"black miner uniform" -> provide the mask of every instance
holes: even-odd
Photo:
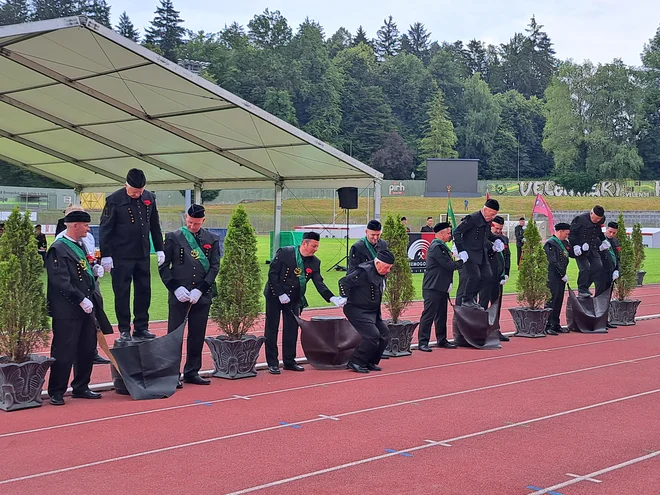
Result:
[[[199,246],[191,247],[180,229],[166,234],[164,245],[165,261],[159,268],[160,277],[169,291],[168,300],[169,309],[168,320],[168,333],[175,331],[183,322],[188,313],[187,355],[184,370],[184,380],[196,377],[202,365],[202,352],[215,281],[220,265],[219,237],[202,227],[193,237]],[[181,286],[190,291],[196,288],[203,293],[197,302],[191,306],[189,302],[180,302],[173,293]],[[203,256],[207,259],[209,268],[207,272],[201,260]]]
[[[431,332],[431,323],[435,324],[435,332],[438,345],[442,345],[447,339],[447,310],[449,295],[449,287],[453,282],[453,272],[463,266],[462,260],[454,261],[450,250],[444,242],[436,239],[431,243],[426,256],[426,268],[423,280],[423,294],[424,308],[421,316],[418,335],[419,346],[428,346]]]
[[[604,215],[600,223],[593,224],[590,217],[590,212],[586,212],[575,217],[570,224],[569,242],[572,250],[575,245],[580,246],[581,250],[584,243],[589,244],[589,250],[584,252],[579,256],[575,256],[579,272],[578,279],[578,290],[580,294],[587,294],[592,283],[596,283],[596,293],[602,292],[601,288],[602,282],[601,271],[603,267],[600,255],[599,247],[605,239],[604,233],[602,232],[601,223],[605,221]]]
[[[387,242],[379,238],[375,246],[370,243],[364,238],[355,242],[350,248],[348,264],[348,271],[352,270],[362,263],[374,260],[376,256],[373,254],[387,249]]]
[[[517,264],[519,267],[524,244],[523,237],[524,239],[524,227],[521,225],[517,225],[514,230],[515,240],[516,238],[517,258]]]
[[[501,252],[496,252],[491,249],[489,249],[487,254],[492,274],[490,278],[483,283],[479,293],[479,303],[485,310],[499,299],[502,289],[501,281],[508,277],[510,273],[511,255],[509,245],[509,240],[506,235],[502,235],[494,236],[493,240],[498,239],[502,241],[506,248]]]
[[[85,297],[96,306],[94,293],[96,284],[94,276],[86,269],[87,263],[84,246],[79,242],[80,253],[76,253],[63,239],[58,239],[49,248],[46,258],[47,280],[47,295],[49,314],[52,318],[52,327],[53,337],[51,345],[51,357],[56,358],[51,368],[48,389],[49,397],[61,396],[66,392],[71,369],[74,364],[74,378],[71,384],[74,394],[81,394],[89,390],[89,385],[97,343],[95,318],[93,312],[88,314],[79,306]]]
[[[99,232],[101,257],[113,257],[112,284],[115,297],[115,309],[119,330],[124,338],[130,333],[130,301],[131,281],[133,281],[133,291],[134,335],[138,337],[146,335],[148,328],[149,316],[148,312],[151,300],[150,243],[149,235],[151,234],[155,251],[163,251],[163,238],[154,194],[145,189],[140,199],[134,199],[128,196],[126,189],[122,188],[106,198],[106,202],[101,218]]]
[[[595,295],[597,296],[601,293],[609,290],[613,282],[612,277],[614,271],[620,269],[619,262],[620,264],[620,248],[618,239],[615,237],[607,239],[611,246],[606,250],[600,252],[603,269],[601,273],[602,279],[600,287],[600,292],[597,291]]]
[[[301,289],[299,275],[295,273],[298,267],[295,250],[300,248],[296,246],[287,246],[279,249],[269,267],[268,279],[264,291],[266,302],[266,317],[265,326],[266,348],[266,358],[269,367],[279,367],[277,339],[281,312],[283,320],[282,351],[283,363],[285,367],[293,367],[297,365],[295,361],[298,333],[298,325],[294,317],[299,315],[306,305]],[[302,257],[303,267],[307,284],[311,279],[320,295],[328,302],[333,295],[323,281],[320,271],[320,261],[315,255]],[[290,302],[282,305],[278,297],[283,294],[288,294]]]
[[[379,274],[375,266],[375,261],[370,261],[361,264],[339,280],[340,296],[348,298],[347,303],[343,306],[343,311],[348,320],[362,338],[350,361],[363,368],[378,364],[390,338],[388,325],[382,320],[381,307],[382,298],[385,286],[385,277]]]
[[[562,241],[552,235],[545,243],[544,248],[548,261],[548,280],[547,284],[551,294],[551,298],[545,306],[553,309],[547,324],[545,328],[550,329],[561,333],[560,316],[563,304],[565,288],[565,283],[562,279],[566,274],[571,248],[568,241]]]
[[[488,261],[489,239],[495,239],[490,230],[490,223],[486,221],[480,210],[465,217],[453,231],[454,241],[458,252],[466,251],[468,255],[468,260],[463,266],[461,278],[465,277],[465,287],[461,303],[472,301],[476,302],[475,299],[480,286],[493,275]]]

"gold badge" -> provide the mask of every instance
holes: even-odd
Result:
[[[86,259],[80,259],[79,263],[81,267],[83,270],[87,270],[88,267],[88,263]]]
[[[197,249],[192,249],[190,254],[192,255],[190,256],[196,260],[199,260],[200,256],[200,255]]]
[[[299,277],[301,275],[302,271],[299,267],[296,267],[294,270],[294,274]]]

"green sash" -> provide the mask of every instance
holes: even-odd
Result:
[[[92,286],[96,285],[95,284],[95,278],[91,267],[88,261],[85,253],[82,247],[65,237],[61,237],[59,240],[69,247],[79,259],[79,264],[84,267],[86,272],[89,276],[91,278]]]
[[[447,244],[439,239],[435,238],[432,242],[431,244],[436,243],[437,243],[443,246],[449,250],[450,251],[452,251],[448,248]]]
[[[367,248],[370,252],[374,259],[377,257],[377,253],[371,243],[367,240],[366,236],[362,238],[362,239]]]
[[[301,309],[306,308],[308,304],[305,296],[307,279],[305,272],[303,260],[299,248],[301,246],[295,246],[294,249],[295,251],[299,282],[300,286],[301,304]]]
[[[199,245],[193,234],[189,231],[187,227],[184,226],[180,229],[183,234],[191,249],[190,253],[193,258],[200,262],[206,272],[208,272],[210,268],[210,264],[207,258],[205,253]]]
[[[564,254],[564,255],[568,257],[568,251],[562,241],[559,240],[556,236],[552,235],[550,239],[554,241],[557,245],[559,245],[562,250]]]
[[[613,247],[610,242],[610,247],[608,250],[609,253],[615,266],[616,266],[616,255]]]

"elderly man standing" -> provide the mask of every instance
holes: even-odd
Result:
[[[382,225],[378,220],[370,220],[367,225],[365,232],[365,237],[355,242],[351,247],[349,254],[348,271],[352,270],[362,263],[375,259],[378,252],[387,249],[387,243],[379,237],[381,237]]]
[[[347,297],[347,302],[344,308],[344,313],[350,323],[361,336],[362,340],[354,352],[347,365],[348,369],[358,373],[367,373],[371,371],[382,371],[378,364],[389,341],[389,328],[382,318],[381,309],[382,298],[385,287],[385,278],[394,263],[394,256],[389,250],[379,251],[375,260],[363,263],[339,280],[339,285],[342,296]]]
[[[65,234],[51,245],[46,257],[46,266],[48,278],[47,287],[47,296],[50,314],[52,318],[53,337],[51,347],[51,356],[56,359],[51,368],[48,389],[51,405],[64,405],[63,396],[67,389],[71,369],[74,364],[74,378],[71,384],[74,398],[97,399],[102,395],[89,390],[89,385],[97,341],[93,302],[96,283],[95,276],[102,274],[103,268],[96,265],[95,270],[102,272],[95,274],[87,259],[87,255],[81,239],[89,232],[90,215],[84,211],[75,210],[68,213],[64,218],[66,229]]]
[[[327,302],[331,302],[340,308],[346,301],[343,297],[334,296],[323,281],[320,271],[320,260],[314,255],[319,248],[320,235],[315,232],[305,232],[300,246],[289,246],[280,248],[270,264],[267,282],[264,291],[266,302],[265,335],[266,339],[266,356],[269,374],[280,374],[277,340],[281,313],[283,318],[282,352],[284,369],[292,371],[304,371],[303,367],[295,362],[298,333],[298,326],[296,318],[307,305],[305,296],[307,283],[311,280],[319,293]]]
[[[461,305],[478,309],[484,309],[476,302],[476,296],[479,289],[492,275],[490,264],[488,259],[489,239],[494,239],[492,249],[497,252],[503,251],[505,247],[503,241],[494,238],[490,231],[490,223],[495,217],[499,209],[498,200],[488,199],[482,209],[465,217],[453,231],[459,258],[464,262],[462,274],[465,278],[465,287]]]
[[[567,240],[570,230],[570,225],[566,223],[557,223],[554,227],[555,233],[545,243],[544,248],[548,261],[548,280],[547,284],[551,294],[550,300],[546,303],[545,307],[553,309],[549,318],[544,332],[549,335],[557,335],[560,333],[568,333],[568,330],[560,326],[560,317],[563,304],[566,283],[568,282],[567,269],[569,262],[570,246]]]
[[[106,272],[112,270],[112,282],[115,299],[115,308],[121,339],[126,341],[131,340],[130,327],[131,312],[130,304],[131,280],[133,283],[134,295],[133,299],[134,329],[133,337],[137,339],[150,339],[156,336],[148,331],[149,316],[148,312],[151,300],[150,242],[149,237],[150,233],[157,254],[159,267],[165,260],[163,249],[163,240],[154,193],[145,190],[146,180],[144,173],[138,169],[130,169],[127,175],[125,187],[108,196],[101,218],[99,231],[100,239],[101,263]]]
[[[596,286],[596,293],[602,292],[601,288],[602,282],[601,271],[603,267],[599,252],[609,249],[610,243],[606,240],[601,227],[605,219],[605,214],[602,206],[596,205],[590,211],[577,216],[572,221],[570,225],[570,233],[568,239],[576,260],[579,272],[577,283],[578,283],[578,297],[592,297],[589,288],[593,282]]]
[[[212,288],[219,270],[220,258],[219,237],[202,227],[205,221],[205,209],[202,205],[192,204],[188,210],[186,216],[186,225],[178,230],[166,234],[164,246],[165,261],[159,268],[161,279],[169,291],[168,333],[175,331],[188,315],[187,355],[183,373],[183,382],[207,386],[211,382],[198,375],[202,365],[202,353],[212,296]]]

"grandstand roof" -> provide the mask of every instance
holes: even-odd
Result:
[[[193,189],[197,185],[205,189],[270,188],[280,181],[290,188],[303,188],[352,186],[365,187],[382,178],[382,174],[375,170],[187,70],[85,17],[72,17],[0,27],[0,159],[69,185],[80,190],[95,191],[113,190],[124,183],[127,171],[134,167],[144,170],[151,190]]]

